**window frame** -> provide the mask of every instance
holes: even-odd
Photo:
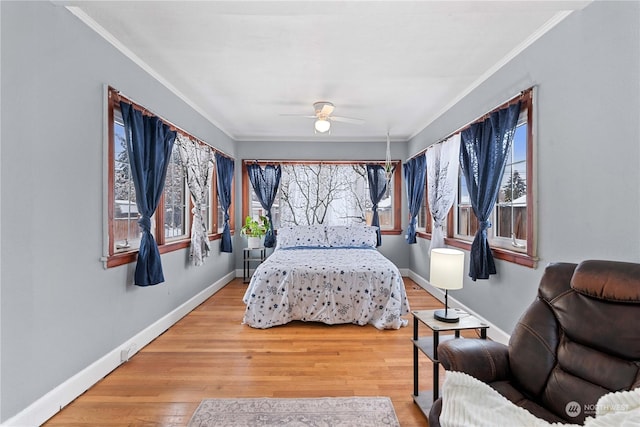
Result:
[[[114,126],[115,116],[114,109],[119,109],[118,102],[123,100],[142,112],[150,114],[149,110],[128,98],[112,87],[107,87],[107,166],[107,206],[106,255],[102,258],[105,268],[109,268],[131,263],[136,261],[139,249],[137,248],[126,251],[115,251],[114,246],[113,222],[115,217],[114,207],[115,199],[115,193],[114,189],[115,181],[114,165],[115,159],[115,135]],[[174,238],[166,238],[164,227],[164,209],[157,209],[152,219],[152,225],[154,236],[160,254],[188,248],[191,242],[191,212],[193,205],[188,187],[185,181],[186,201],[186,213],[189,218],[185,218],[187,234]],[[214,164],[210,185],[209,202],[209,212],[217,212],[218,208],[216,164]],[[210,241],[222,238],[221,232],[218,232],[217,215],[210,215],[207,221],[207,234]],[[161,117],[156,115],[161,121],[167,124],[170,128],[199,143],[209,146],[213,152],[217,150],[185,131],[172,124]],[[235,204],[235,182],[232,188],[232,197],[230,209],[230,226],[233,235],[235,226],[233,213]],[[163,208],[165,204],[165,194],[163,190],[158,206]]]
[[[534,156],[535,138],[534,128],[535,124],[534,110],[535,106],[534,97],[534,88],[529,88],[516,97],[504,103],[450,135],[446,139],[485,119],[489,114],[513,104],[522,101],[521,111],[527,109],[527,139],[526,156],[527,192],[526,196],[527,204],[527,240],[526,251],[511,250],[490,241],[490,245],[494,258],[531,268],[536,268],[538,259],[537,252],[535,229],[535,194],[537,190],[534,165],[536,161]],[[456,226],[458,202],[458,193],[447,218],[447,227],[445,239],[445,244],[464,250],[471,250],[473,236],[470,240],[456,235],[457,228]],[[431,234],[422,230],[417,233],[420,238],[431,239]],[[429,212],[428,198],[424,198],[425,209]]]
[[[433,218],[429,208],[428,195],[428,176],[425,176],[425,181],[423,205],[422,204],[421,210],[424,209],[425,213],[425,224],[420,223],[420,213],[418,216],[418,224],[416,230],[416,235],[420,237],[430,239],[433,231]]]
[[[183,222],[184,233],[177,236],[167,237],[165,228],[166,224],[164,220],[168,205],[167,204],[166,190],[167,186],[167,180],[169,177],[169,171],[168,169],[167,174],[161,200],[163,208],[163,221],[162,230],[164,234],[164,239],[165,243],[184,240],[185,239],[190,238],[190,232],[192,224],[192,216],[191,212],[193,208],[193,204],[191,198],[188,186],[188,180],[184,171],[184,169],[181,170],[182,188],[182,193],[184,196],[184,206],[182,210],[182,215],[184,215]],[[178,146],[174,143],[172,150],[172,156],[176,154],[180,155]],[[168,167],[172,167],[171,163]],[[176,161],[172,158],[171,161]]]
[[[514,247],[512,238],[504,237],[498,235],[500,222],[498,210],[499,204],[497,200],[490,217],[490,220],[493,225],[488,231],[490,231],[488,238],[490,246],[494,249],[503,249],[510,252],[525,253],[528,246],[528,241],[519,239],[520,242],[526,242],[523,248]],[[527,113],[522,122],[527,123],[527,134],[525,142],[528,149],[529,143],[529,132],[530,128],[529,107],[523,105],[519,117],[517,127],[521,126],[521,118],[525,109]],[[460,191],[458,191],[456,199],[454,203],[459,209],[451,209],[454,216],[454,224],[458,225],[459,219],[460,205],[457,200],[460,195]],[[453,231],[455,238],[465,241],[472,242],[475,235],[454,234],[458,231],[456,226]],[[477,226],[478,222],[472,211],[471,204],[468,205],[471,216],[469,220]],[[528,164],[528,152],[526,152],[525,166]],[[508,172],[513,173],[505,168],[503,179]],[[461,173],[459,179],[462,181],[463,177]],[[512,165],[509,159],[507,166]],[[512,143],[512,151],[515,147]],[[511,206],[513,210],[513,204]]]
[[[402,233],[402,197],[401,192],[402,190],[401,161],[395,160],[392,162],[395,167],[393,178],[393,201],[394,205],[393,210],[393,228],[380,230],[382,235],[398,235]],[[344,161],[322,160],[261,160],[257,162],[263,169],[267,164],[278,165],[283,165],[287,164],[294,165],[314,164],[341,165],[360,164],[364,165],[369,164],[377,164],[384,165],[385,161],[368,161],[358,160]],[[246,165],[253,164],[257,161],[245,159],[242,163],[242,219],[248,215],[249,209],[251,187]]]

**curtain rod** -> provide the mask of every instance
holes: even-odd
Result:
[[[521,91],[517,95],[513,96],[502,102],[487,112],[462,126],[455,131],[451,133],[445,137],[438,140],[434,143],[423,149],[406,160],[408,161],[425,153],[431,147],[440,143],[442,143],[456,134],[461,132],[473,124],[489,117],[492,113],[501,108],[509,106],[513,102],[517,100],[521,100],[528,96],[531,98],[533,93],[533,89],[535,86],[530,87]]]
[[[128,102],[142,110],[143,114],[147,113],[156,117],[163,122],[173,128],[177,132],[182,134],[182,135],[193,139],[197,142],[205,145],[211,148],[215,152],[217,152],[235,161],[235,158],[207,142],[197,137],[152,111],[138,103],[128,96],[124,95],[118,90],[108,85],[108,90],[110,94],[113,93],[118,99],[120,101],[124,100]]]
[[[243,159],[243,164],[258,163],[267,163],[274,164],[287,163],[310,164],[338,164],[369,163],[377,163],[384,164],[386,160],[307,160],[285,159],[272,159],[268,160],[260,159]],[[401,162],[401,160],[392,160],[392,162]]]

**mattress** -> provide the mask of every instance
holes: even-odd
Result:
[[[401,275],[397,267],[374,248],[336,248],[297,247],[275,250],[254,272],[243,299],[246,306],[243,322],[255,328],[270,328],[296,320],[329,324],[353,323],[360,325],[371,324],[379,329],[399,329],[409,322],[401,316],[409,314],[410,309]]]

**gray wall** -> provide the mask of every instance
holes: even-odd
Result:
[[[237,160],[244,160],[384,160],[386,152],[386,142],[352,142],[348,143],[331,141],[313,142],[258,142],[238,141],[236,145]],[[404,234],[399,235],[382,235],[382,245],[378,248],[380,252],[391,260],[400,268],[409,268],[409,248],[404,239]],[[406,160],[406,142],[391,142],[391,156],[393,160]],[[406,216],[406,193],[403,186],[402,195],[402,229],[406,230],[408,223]],[[241,201],[241,169],[236,167],[236,201]],[[246,239],[237,232],[236,243],[243,246]],[[237,268],[242,268],[242,254],[238,252],[236,263]]]
[[[532,269],[497,260],[497,275],[486,281],[473,282],[467,278],[461,291],[452,291],[451,295],[508,333],[534,297],[545,265],[556,261],[579,262],[585,259],[609,259],[640,262],[640,201],[638,187],[640,183],[639,99],[640,91],[640,2],[596,2],[581,11],[575,12],[511,61],[409,142],[408,152],[412,155],[456,130],[527,87],[534,85],[538,87],[537,110],[537,211],[539,268]],[[411,269],[428,279],[428,242],[411,249]]]
[[[66,10],[47,2],[3,2],[1,8],[2,115],[0,177],[2,198],[1,212],[0,339],[1,421],[6,420],[137,333],[150,325],[234,269],[233,255],[220,254],[218,241],[213,242],[214,252],[203,267],[188,266],[188,250],[183,250],[162,255],[166,283],[142,289],[131,285],[134,264],[104,270],[101,261],[103,242],[103,84],[110,84],[151,110],[230,154],[235,150],[231,140]]]

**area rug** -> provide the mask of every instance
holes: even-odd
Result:
[[[203,400],[189,422],[188,427],[201,427],[224,426],[243,427],[256,426],[355,427],[400,426],[391,401],[389,397],[340,397],[338,398],[250,398],[228,399],[207,399]]]

